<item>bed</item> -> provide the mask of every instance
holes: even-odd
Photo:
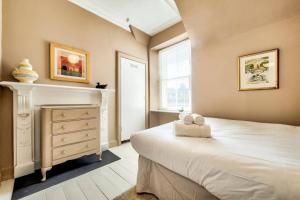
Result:
[[[173,133],[173,127],[172,123],[165,124],[160,126],[145,130],[131,136],[131,143],[133,147],[139,154],[139,166],[137,184],[137,192],[146,192],[154,194],[161,200],[168,199],[176,200],[217,199],[228,199],[232,200],[237,199],[300,199],[300,127],[280,124],[263,123],[213,118],[206,118],[206,122],[211,126],[212,132],[212,138],[204,138],[176,137]]]

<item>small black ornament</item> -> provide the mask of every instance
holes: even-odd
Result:
[[[96,88],[101,89],[106,89],[108,85],[106,84],[100,84],[98,81],[96,84]]]
[[[96,84],[96,88],[100,89],[100,83],[98,81]]]

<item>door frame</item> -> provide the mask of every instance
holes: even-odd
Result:
[[[149,126],[149,79],[148,64],[147,60],[142,59],[128,54],[120,51],[117,51],[117,63],[117,85],[116,83],[117,89],[117,137],[117,142],[119,146],[121,143],[121,95],[121,58],[125,58],[130,60],[144,64],[145,64],[145,127],[148,128]]]

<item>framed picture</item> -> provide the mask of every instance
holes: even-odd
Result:
[[[89,54],[87,51],[81,50],[64,45],[56,43],[50,43],[50,63],[51,79],[58,80],[69,81],[74,82],[89,83],[90,77]]]
[[[250,90],[271,89],[275,89],[279,87],[279,75],[278,77],[279,71],[279,49],[274,49],[252,54],[245,55],[238,57],[238,86],[239,90]]]

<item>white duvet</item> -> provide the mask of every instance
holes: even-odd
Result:
[[[238,199],[289,199],[293,200],[300,199],[300,127],[286,125],[262,123],[212,118],[206,118],[206,122],[211,126],[213,138],[204,138],[176,137],[172,131],[172,123],[145,130],[132,136],[131,141],[133,147],[139,154],[201,185],[218,198],[231,200]]]

